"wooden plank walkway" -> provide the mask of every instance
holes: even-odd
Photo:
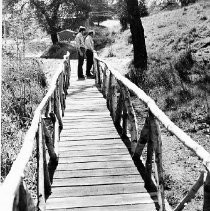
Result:
[[[77,61],[72,61],[71,86],[69,90],[69,94],[66,101],[66,106],[65,115],[63,119],[64,128],[61,134],[61,139],[59,143],[59,163],[53,179],[52,194],[47,201],[47,210],[58,210],[62,211],[66,210],[105,211],[138,211],[151,211],[156,210],[154,201],[157,201],[155,193],[147,193],[143,181],[132,160],[126,147],[120,138],[114,126],[108,110],[106,106],[106,101],[96,87],[93,79],[87,79],[83,81],[78,81],[76,74]]]

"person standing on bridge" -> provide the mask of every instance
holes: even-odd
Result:
[[[87,78],[94,78],[93,74],[90,72],[93,65],[93,60],[94,46],[93,37],[94,33],[93,30],[90,30],[88,33],[88,34],[85,40],[86,52],[87,63],[86,64],[86,72]]]
[[[85,54],[85,45],[84,34],[86,30],[85,27],[81,26],[79,28],[79,32],[76,36],[75,41],[76,41],[76,45],[78,53],[78,79],[82,79],[84,80],[85,78],[83,74],[83,66]]]

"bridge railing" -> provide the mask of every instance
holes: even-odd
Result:
[[[205,168],[205,172],[202,172],[197,182],[196,182],[174,210],[175,211],[182,210],[186,204],[193,198],[200,187],[204,184],[204,201],[203,210],[205,211],[210,210],[210,154],[201,146],[193,140],[182,130],[174,124],[156,104],[146,93],[111,67],[104,61],[95,54],[94,57],[94,65],[96,76],[96,84],[100,87],[103,94],[107,101],[107,106],[110,112],[114,122],[117,128],[120,128],[121,134],[130,136],[131,152],[134,159],[140,157],[147,142],[147,151],[145,167],[146,171],[145,185],[149,188],[152,183],[155,183],[157,190],[158,203],[160,208],[159,210],[166,210],[167,203],[165,202],[164,188],[163,167],[162,162],[162,143],[159,122],[163,124],[164,127],[178,138],[189,150],[193,151],[198,158],[202,161]],[[143,127],[139,136],[136,115],[131,101],[130,92],[131,92],[148,107],[148,114]],[[152,176],[152,166],[154,166],[154,176]]]
[[[13,164],[9,173],[0,187],[0,209],[3,211],[10,211],[41,210],[45,210],[46,201],[51,192],[51,185],[53,178],[54,171],[58,162],[58,149],[57,145],[60,137],[60,133],[63,127],[62,120],[62,116],[64,115],[65,103],[65,99],[67,94],[67,90],[69,86],[70,73],[71,69],[70,64],[70,56],[69,52],[64,56],[63,63],[63,68],[56,72],[50,84],[50,87],[47,93],[35,111],[31,125],[26,134],[24,140],[21,150]],[[26,166],[33,152],[34,146],[36,144],[37,156],[37,205],[33,200],[23,180]],[[49,132],[47,125],[47,121],[51,121],[53,129]],[[47,158],[46,152],[48,151],[49,156]]]

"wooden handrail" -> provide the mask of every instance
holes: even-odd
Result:
[[[146,144],[147,143],[146,171],[147,175],[145,179],[145,184],[149,189],[153,183],[156,185],[157,189],[158,202],[160,211],[171,210],[165,199],[164,192],[164,188],[162,160],[162,141],[159,126],[159,122],[163,124],[166,128],[169,131],[177,137],[185,146],[196,154],[203,162],[203,164],[207,171],[205,181],[201,184],[197,185],[193,186],[189,192],[176,208],[176,210],[180,210],[183,208],[183,204],[188,203],[194,196],[200,186],[204,183],[204,201],[203,210],[210,210],[210,202],[209,198],[210,194],[210,154],[201,146],[193,140],[182,130],[173,123],[165,114],[162,110],[160,110],[152,98],[151,98],[142,90],[129,80],[122,75],[94,53],[94,57],[96,80],[97,85],[101,88],[103,94],[107,101],[107,106],[115,124],[121,131],[121,136],[126,136],[130,135],[130,152],[134,159],[139,159]],[[135,115],[134,109],[130,100],[130,95],[129,91],[136,95],[148,108],[148,115],[139,138],[138,135],[137,121]],[[115,87],[118,86],[119,97],[116,99],[117,92]],[[152,166],[154,166],[155,180],[152,174]],[[154,161],[154,165],[151,163]],[[109,83],[107,84],[108,79]]]
[[[158,107],[152,98],[151,98],[142,90],[129,80],[123,76],[117,71],[109,65],[103,60],[101,59],[95,54],[95,59],[105,64],[110,71],[115,77],[115,78],[119,81],[138,97],[140,100],[144,102],[153,114],[166,128],[169,131],[173,134],[188,148],[192,151],[202,160],[204,165],[208,170],[210,173],[210,153],[208,152],[201,146],[197,143],[188,135],[171,121],[165,114],[162,110],[158,108]]]
[[[62,69],[58,70],[53,77],[52,81],[51,82],[50,87],[47,93],[41,102],[38,106],[34,113],[34,116],[30,127],[26,133],[22,147],[19,154],[18,154],[17,158],[14,162],[9,173],[0,187],[0,205],[2,210],[12,211],[13,209],[13,202],[22,180],[24,176],[24,171],[27,164],[29,160],[32,155],[32,153],[34,146],[37,132],[39,127],[40,121],[41,116],[43,111],[54,94],[58,85],[57,86],[57,82],[61,74],[61,73],[66,71],[65,66],[66,61],[70,59],[70,55],[68,51],[67,53],[64,57],[63,61],[64,65]],[[68,86],[69,84],[69,73],[65,73],[66,75],[66,82]]]

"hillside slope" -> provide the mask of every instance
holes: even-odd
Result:
[[[171,11],[164,11],[160,13],[150,16],[143,18],[142,19],[143,26],[145,31],[145,37],[149,60],[150,59],[152,54],[156,57],[160,57],[164,59],[173,60],[178,53],[180,51],[186,48],[189,43],[192,49],[198,61],[202,55],[209,61],[210,57],[210,1],[202,1],[198,3],[187,7],[186,7]],[[100,55],[103,57],[108,57],[111,50],[115,58],[113,59],[132,58],[132,45],[128,43],[130,33],[129,29],[121,33],[116,33],[116,31],[120,29],[119,22],[113,21],[107,21],[104,25],[109,27],[112,33],[114,30],[115,42],[112,46],[103,50]]]

